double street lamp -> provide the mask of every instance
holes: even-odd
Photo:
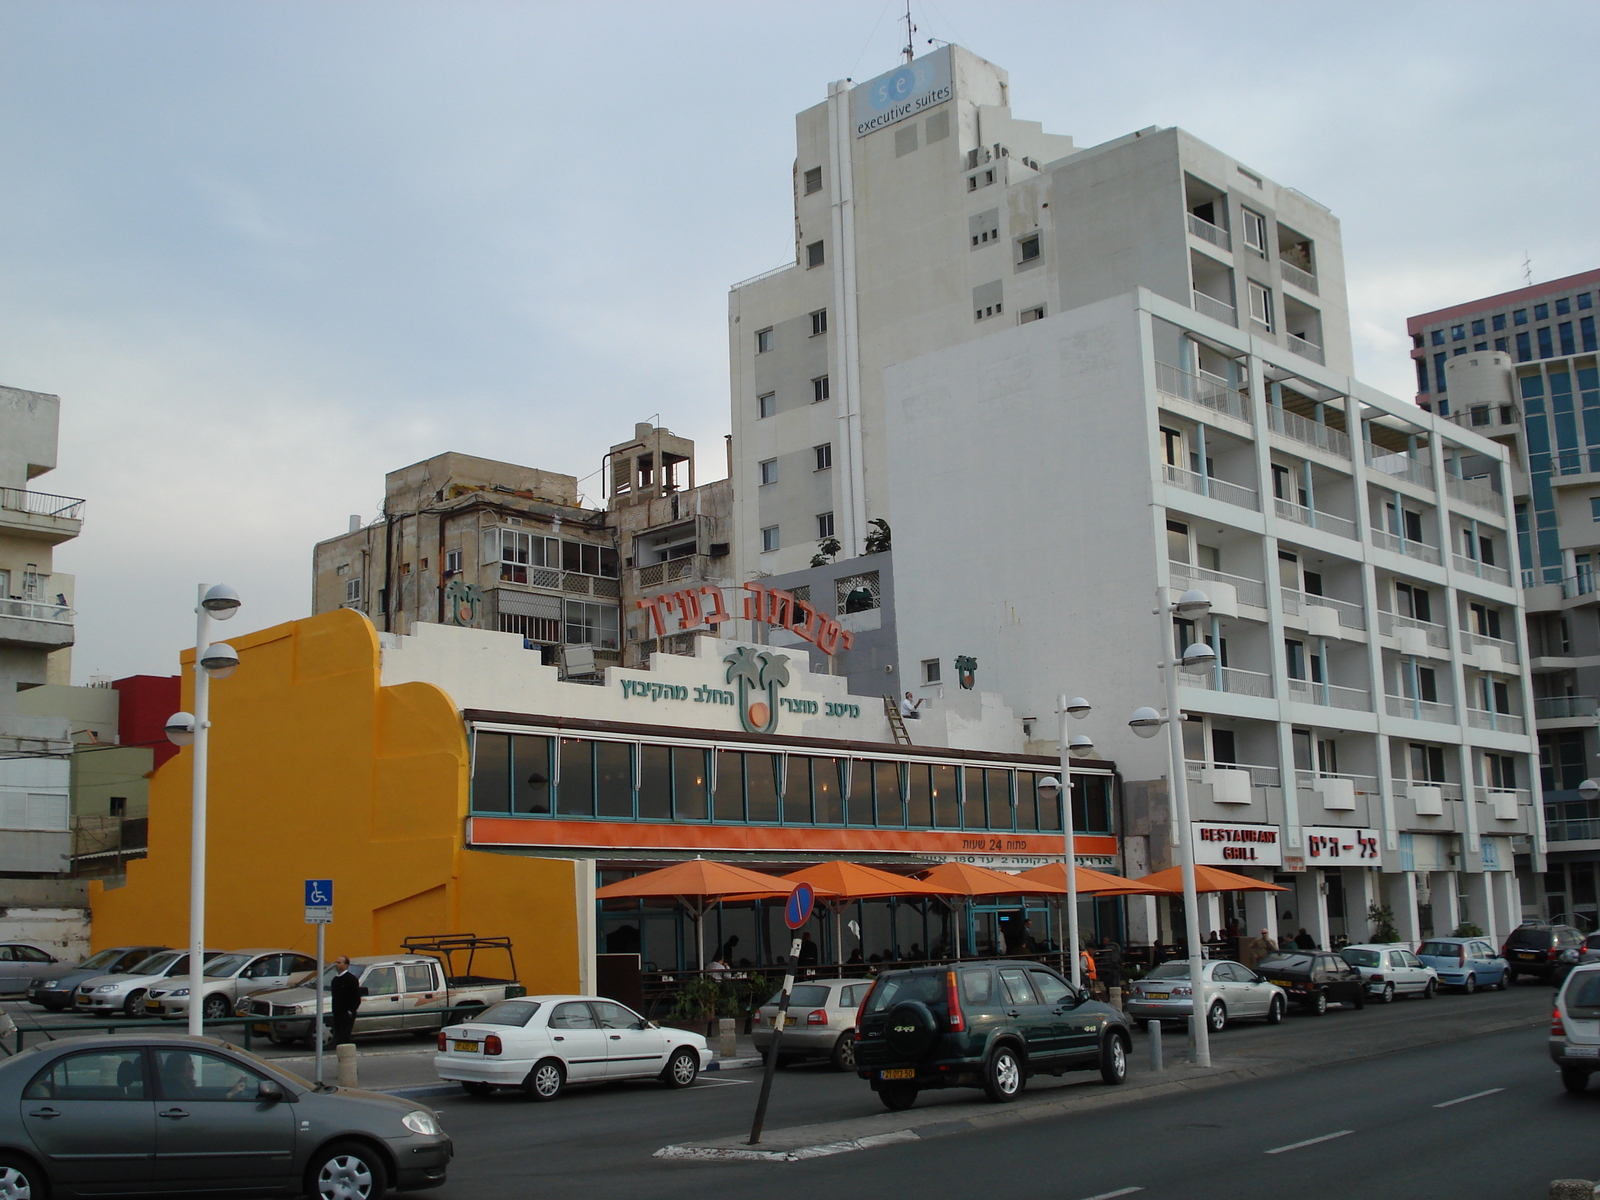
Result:
[[[179,712],[170,717],[165,728],[166,737],[177,746],[193,746],[190,911],[190,977],[187,1031],[191,1036],[203,1033],[203,989],[205,922],[207,779],[210,680],[227,678],[239,665],[238,655],[230,645],[210,642],[210,620],[230,620],[242,603],[233,588],[222,584],[211,586],[200,584],[198,590],[194,703],[195,713]]]
[[[1039,782],[1040,793],[1054,792],[1059,797],[1064,840],[1064,858],[1067,893],[1066,943],[1070,957],[1070,978],[1075,987],[1081,987],[1081,957],[1079,943],[1078,893],[1076,879],[1076,860],[1071,793],[1070,757],[1084,757],[1094,752],[1093,740],[1084,735],[1069,736],[1069,718],[1083,719],[1092,709],[1084,698],[1069,698],[1063,693],[1057,702],[1060,719],[1060,780],[1048,776]]]

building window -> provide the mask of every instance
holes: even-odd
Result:
[[[1499,609],[1475,603],[1469,605],[1472,622],[1473,631],[1480,636],[1501,639],[1501,613]]]
[[[811,336],[816,336],[826,333],[828,326],[826,308],[810,312],[811,328]]]
[[[777,551],[780,547],[779,536],[779,526],[764,527],[761,531],[762,551],[767,552]]]
[[[1041,305],[1024,310],[1020,315],[1019,322],[1023,324],[1042,319],[1045,315],[1045,306]]]
[[[1569,298],[1560,298],[1555,303],[1555,311],[1556,315],[1568,315],[1571,310]]]
[[[1595,320],[1594,316],[1585,316],[1580,318],[1579,325],[1582,347],[1584,351],[1591,352],[1597,350],[1597,344]]]
[[[881,604],[881,588],[879,571],[872,571],[856,575],[841,577],[835,581],[836,612],[847,613],[877,609]]]
[[[922,668],[923,682],[929,684],[935,684],[941,681],[940,659],[931,659],[922,661]]]
[[[1396,606],[1399,615],[1415,620],[1431,624],[1431,607],[1430,594],[1426,588],[1407,584],[1402,582],[1395,582]]]
[[[1518,363],[1532,360],[1532,352],[1530,335],[1526,332],[1520,332],[1515,335],[1516,343],[1516,356]]]
[[[832,511],[816,515],[817,528],[817,536],[820,540],[834,537],[834,515]]]
[[[1554,353],[1553,342],[1550,328],[1546,326],[1537,330],[1537,339],[1540,358],[1552,357]]]
[[[821,190],[822,186],[822,170],[820,166],[807,169],[804,174],[804,193],[808,195]]]
[[[1458,341],[1465,340],[1466,336],[1466,330],[1464,325],[1454,325],[1450,331],[1450,336],[1452,341]]]
[[[1549,307],[1547,303],[1539,303],[1534,306],[1534,320],[1547,320],[1549,317]]]
[[[1477,342],[1472,345],[1472,351],[1486,351],[1488,348],[1487,340],[1483,342]]]
[[[1250,318],[1269,331],[1274,330],[1273,300],[1271,290],[1251,280],[1248,284]]]
[[[1247,208],[1241,209],[1244,239],[1246,245],[1263,257],[1267,257],[1266,224],[1264,216]]]
[[[127,802],[127,797],[114,796],[109,798],[109,816],[121,818],[126,816]]]
[[[1160,427],[1165,464],[1169,466],[1180,466],[1182,462],[1182,436],[1180,431],[1166,427]]]
[[[813,378],[813,403],[818,403],[830,399],[830,383],[828,374]]]
[[[832,453],[831,442],[814,446],[815,462],[815,470],[820,471],[830,469],[832,465]]]
[[[1506,327],[1506,318],[1504,314],[1496,314],[1491,319],[1491,323],[1493,331],[1503,331]]]
[[[759,331],[755,334],[756,350],[758,354],[771,351],[773,347],[773,329],[769,327]]]
[[[447,575],[453,575],[461,573],[463,560],[461,549],[454,549],[446,551],[444,568]]]
[[[1596,522],[1600,522],[1600,496],[1591,497],[1591,508],[1592,520]]]
[[[566,600],[565,605],[565,643],[571,645],[591,645],[603,649],[616,650],[618,646],[619,610],[616,606],[582,601]]]
[[[1496,338],[1494,341],[1494,349],[1499,352],[1508,352],[1508,339],[1504,338]]]
[[[1442,329],[1436,329],[1431,332],[1431,344],[1437,346],[1444,345],[1445,341],[1444,332]]]
[[[767,393],[757,397],[758,419],[766,419],[776,414],[776,400],[775,393]]]
[[[1514,325],[1519,326],[1526,325],[1528,321],[1527,309],[1515,310],[1512,315]]]
[[[1414,360],[1417,374],[1417,390],[1424,393],[1428,391],[1428,374],[1427,361],[1425,357],[1419,357]]]
[[[359,577],[346,580],[345,585],[345,603],[350,604],[359,603],[362,596],[362,581]]]
[[[761,461],[758,466],[759,472],[759,485],[764,486],[775,484],[778,479],[778,459],[770,459]]]
[[[1017,243],[1018,260],[1018,265],[1039,259],[1041,255],[1040,238],[1038,234],[1031,234],[1019,239]]]
[[[1579,310],[1589,310],[1592,306],[1592,297],[1590,293],[1583,293],[1576,296],[1576,305]]]
[[[821,240],[807,245],[806,250],[807,269],[811,269],[824,264],[824,244]]]
[[[341,563],[336,568],[336,575],[341,577],[349,573],[349,563]]]
[[[1471,322],[1471,332],[1474,337],[1480,337],[1485,335],[1486,329],[1484,320],[1480,319],[1476,319]]]
[[[1576,353],[1572,322],[1563,322],[1558,325],[1559,348],[1562,355],[1571,355]]]

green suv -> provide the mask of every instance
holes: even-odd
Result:
[[[992,1101],[1007,1102],[1019,1096],[1029,1075],[1098,1068],[1106,1084],[1122,1084],[1127,1076],[1132,1027],[1121,1012],[1082,993],[1049,968],[1033,963],[982,961],[884,973],[863,1002],[857,1021],[856,1066],[889,1110],[909,1109],[923,1088],[981,1087]]]

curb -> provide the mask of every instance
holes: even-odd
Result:
[[[760,1056],[751,1057],[720,1059],[714,1059],[703,1071],[708,1072],[713,1072],[721,1070],[730,1070],[756,1068],[761,1067],[764,1061]]]
[[[893,1143],[920,1140],[920,1135],[909,1129],[799,1148],[788,1151],[765,1151],[750,1149],[703,1147],[684,1145],[667,1146],[655,1152],[652,1157],[685,1160],[712,1161],[749,1161],[792,1162],[850,1152]]]

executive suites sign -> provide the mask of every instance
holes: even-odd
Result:
[[[851,93],[856,137],[862,137],[905,119],[917,116],[927,109],[951,99],[952,92],[950,55],[947,47],[855,87]]]
[[[1192,822],[1195,863],[1203,865],[1229,867],[1278,867],[1282,861],[1282,835],[1278,826],[1266,825]]]

